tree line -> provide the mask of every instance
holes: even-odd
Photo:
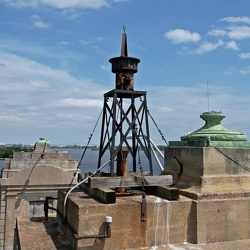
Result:
[[[0,158],[11,158],[13,157],[13,153],[16,152],[32,152],[33,150],[33,148],[24,147],[16,146],[14,147],[0,147]]]

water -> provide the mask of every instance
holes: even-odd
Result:
[[[80,168],[81,172],[93,172],[97,169],[99,152],[100,151],[96,150],[87,149],[82,161],[81,164]],[[67,151],[70,153],[71,157],[79,161],[80,160],[84,150],[83,148],[51,148],[52,151]],[[149,171],[148,161],[143,151],[140,151],[140,153],[141,165],[143,169],[144,172]],[[159,167],[156,162],[153,156],[152,161],[154,175],[158,175],[161,172]],[[132,158],[129,154],[128,157],[128,167],[127,172],[132,171]],[[102,160],[102,164],[103,164],[109,160],[109,154],[110,153],[106,152],[103,157]],[[0,169],[2,169],[4,165],[4,160],[0,160]],[[109,168],[108,166],[104,168],[101,170],[104,172],[109,172]],[[141,171],[140,170],[139,168],[140,166],[137,162],[137,172]],[[160,158],[162,164],[163,166],[163,160]]]

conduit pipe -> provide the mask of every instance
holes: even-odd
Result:
[[[109,161],[105,163],[101,166],[94,172],[86,178],[71,188],[67,193],[64,199],[64,209],[63,214],[65,220],[66,217],[66,206],[67,200],[69,195],[72,191],[83,183],[87,181],[87,180],[98,172],[108,164],[111,162],[110,159]]]
[[[161,163],[158,157],[157,156],[155,151],[153,150],[152,149],[153,154],[158,165],[163,172],[164,168],[163,168]]]
[[[150,141],[150,142],[153,147],[152,149],[153,149],[152,151],[156,161],[157,161],[158,165],[163,172],[164,169],[160,161],[155,152],[155,150],[157,151],[162,158],[163,160],[164,158],[164,156],[160,150],[155,144],[152,140],[151,138]]]
[[[77,241],[81,239],[97,238],[101,239],[102,238],[110,238],[111,236],[111,228],[112,218],[111,216],[107,216],[105,217],[106,229],[104,234],[88,235],[78,235],[69,224],[66,219],[64,222],[63,220],[65,219],[58,209],[56,208],[51,207],[47,204],[50,202],[48,201],[52,199],[53,200],[58,198],[55,198],[47,196],[44,205],[45,218],[47,222],[48,220],[48,209],[51,209],[57,212],[57,213],[61,219],[63,224],[70,230],[75,240]]]
[[[152,140],[150,137],[150,143],[152,146],[152,151],[156,161],[160,169],[163,171],[164,169],[158,157],[155,152],[155,150],[157,151],[164,161],[164,156],[160,150]],[[145,136],[140,136],[140,138],[148,138]],[[126,138],[131,139],[132,139],[132,136],[129,136]]]
[[[150,141],[153,146],[162,158],[163,160],[164,158],[164,156],[162,152],[161,151],[152,140],[151,138]]]

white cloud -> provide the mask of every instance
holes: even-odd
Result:
[[[68,98],[64,99],[58,100],[54,102],[54,105],[60,107],[68,107],[87,108],[94,108],[92,107],[102,108],[102,105],[103,103],[101,99],[83,99],[85,98],[79,99],[71,98]]]
[[[32,15],[31,18],[32,21],[34,26],[37,26],[35,27],[43,29],[45,28],[49,28],[50,26],[50,25],[41,20],[40,16],[36,15]]]
[[[245,16],[241,17],[228,17],[221,19],[219,19],[219,21],[223,21],[231,23],[245,23],[250,24],[250,18]]]
[[[214,36],[219,37],[217,36],[222,36],[226,35],[226,31],[221,29],[213,29],[209,31],[208,34]]]
[[[100,43],[104,41],[106,39],[103,37],[88,37],[88,39],[82,39],[78,41],[78,43],[85,46],[90,44],[95,45],[96,43]]]
[[[235,67],[230,67],[226,69],[224,73],[227,75],[232,75],[236,73],[237,73],[237,68]]]
[[[105,71],[110,71],[111,69],[110,64],[109,66],[105,65],[101,65],[101,69]]]
[[[176,44],[190,42],[198,42],[201,38],[202,37],[198,34],[200,33],[193,32],[193,33],[187,30],[179,29],[174,29],[176,30],[171,30],[167,32],[164,34],[164,38],[165,38]]]
[[[0,116],[0,120],[4,126],[13,120],[16,124],[13,123],[12,126],[19,126],[17,130],[20,131],[21,129],[29,131],[38,131],[49,127],[55,129],[59,129],[64,123],[66,129],[66,124],[72,121],[74,117],[78,117],[78,121],[83,117],[90,117],[88,124],[84,125],[77,123],[71,123],[69,129],[79,126],[85,127],[94,122],[100,111],[103,103],[103,94],[107,90],[89,80],[78,79],[73,77],[65,71],[54,69],[47,66],[22,57],[7,53],[0,53],[1,63],[6,66],[0,68],[0,91],[1,95]],[[65,112],[65,108],[68,115],[60,118],[57,114]]]
[[[226,34],[232,39],[240,40],[243,39],[250,38],[250,27],[248,26],[230,26],[229,29],[230,31]]]
[[[156,122],[163,132],[167,140],[171,140],[174,139],[171,135],[175,135],[175,140],[180,136],[188,132],[198,129],[204,125],[204,121],[198,117],[200,114],[208,110],[207,104],[207,83],[199,84],[190,87],[182,87],[184,86],[177,87],[173,86],[163,87],[153,87],[149,89],[149,93],[148,102],[149,110]],[[227,129],[238,129],[237,121],[242,121],[241,115],[245,118],[245,113],[249,104],[248,92],[246,91],[238,95],[237,87],[233,88],[229,86],[225,86],[218,84],[211,84],[210,82],[209,91],[210,105],[209,110],[220,111],[226,114],[227,117],[221,122]],[[155,141],[157,137],[157,133],[152,133],[155,130],[152,126],[151,133],[153,141]],[[226,123],[231,120],[231,128],[226,126]],[[246,117],[245,122],[249,123],[249,117]],[[159,112],[166,110],[165,115]],[[244,107],[243,110],[238,107]],[[153,97],[157,96],[157,98]]]
[[[239,74],[246,75],[250,74],[250,66],[242,68],[236,67],[230,67],[225,70],[225,74],[228,75],[234,75],[238,74],[239,76]],[[237,84],[236,85],[237,87]]]
[[[63,141],[66,137],[69,143],[71,138],[78,138],[82,136],[78,141],[82,141],[86,139],[86,134],[91,132],[101,110],[103,103],[103,95],[107,90],[101,86],[93,84],[91,81],[78,79],[73,77],[66,72],[54,69],[30,60],[10,54],[0,54],[1,59],[0,64],[6,65],[0,68],[0,87],[1,99],[0,114],[1,128],[11,127],[11,131],[22,131],[23,137],[35,138],[34,140],[40,136],[44,136],[44,131],[46,131],[45,137],[49,139],[57,138]],[[204,122],[198,116],[206,110],[206,84],[190,87],[151,87],[148,91],[148,105],[151,113],[159,126],[166,135],[167,140],[179,139],[178,137],[189,131],[193,131],[202,126]],[[213,110],[228,112],[228,116],[234,111],[235,107],[229,104],[235,103],[237,95],[229,94],[235,92],[226,86],[210,86],[210,102]],[[153,140],[161,142],[158,134],[153,128],[150,132]],[[239,109],[235,116],[235,120],[244,115],[244,110]],[[243,106],[245,106],[244,92],[241,100]]]
[[[236,42],[234,41],[231,41],[227,42],[227,43],[225,47],[228,49],[237,50],[239,50],[239,48]]]
[[[61,45],[69,45],[69,42],[67,41],[59,41],[58,44]]]
[[[250,53],[242,53],[239,55],[240,59],[250,59]]]
[[[221,40],[220,40],[216,43],[204,42],[204,43],[200,45],[200,47],[194,52],[198,54],[203,54],[217,49],[219,47],[223,45],[225,43]]]
[[[246,74],[250,74],[250,66],[248,67],[246,67],[246,68],[239,71],[240,73],[246,75]]]
[[[9,122],[17,122],[21,120],[19,116],[11,115],[0,115],[0,121],[4,122],[8,121]]]
[[[60,9],[75,8],[87,9],[86,8],[98,9],[102,7],[106,7],[109,6],[110,1],[104,0],[3,0],[8,6],[16,8],[20,8],[31,7],[33,8],[43,6],[47,6],[56,8]]]
[[[90,44],[92,42],[90,40],[82,39],[78,41],[79,43],[80,44],[85,46],[86,45]]]
[[[158,111],[161,113],[169,113],[174,112],[174,109],[167,106],[162,106],[164,107],[159,107]]]

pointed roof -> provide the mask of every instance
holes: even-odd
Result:
[[[122,36],[121,52],[121,57],[128,57],[127,41],[127,36],[125,30],[126,30],[126,26],[123,26],[124,32]]]
[[[127,36],[125,31],[126,27],[124,25],[123,28],[124,31],[122,35],[121,54],[119,57],[115,57],[110,59],[109,61],[112,65],[112,72],[115,73],[120,73],[124,71],[128,72],[129,71],[132,73],[136,73],[138,69],[137,70],[137,66],[140,61],[138,58],[130,57],[128,55],[127,40]]]

